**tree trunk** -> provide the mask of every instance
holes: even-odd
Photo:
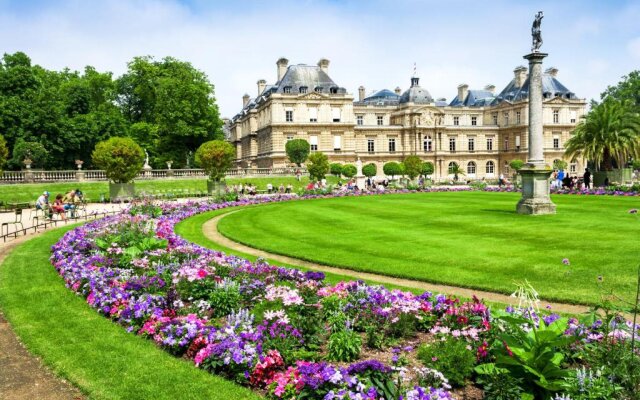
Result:
[[[607,171],[611,171],[613,170],[612,157],[609,149],[605,147],[603,154],[603,161],[604,169]]]

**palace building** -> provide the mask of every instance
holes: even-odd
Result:
[[[452,166],[461,166],[469,179],[496,178],[500,173],[511,174],[508,164],[514,159],[527,160],[529,71],[523,66],[517,67],[511,80],[502,91],[496,93],[495,86],[489,85],[481,89],[471,89],[465,83],[457,86],[457,94],[449,103],[443,98],[434,99],[428,90],[422,87],[418,77],[411,77],[409,89],[381,90],[367,96],[364,86],[359,86],[357,99],[329,77],[329,60],[323,58],[315,65],[289,65],[287,58],[277,60],[277,80],[271,86],[264,80],[257,81],[257,97],[243,96],[243,109],[229,122],[229,138],[236,148],[238,166],[263,168],[290,166],[284,147],[288,140],[302,138],[310,143],[311,151],[321,151],[329,157],[330,162],[354,163],[359,157],[364,164],[375,163],[378,167],[378,174],[382,176],[382,164],[391,161],[402,161],[407,155],[415,155],[435,165],[434,179],[446,179]],[[548,68],[543,77],[544,152],[548,166],[563,158],[564,146],[575,126],[586,111],[586,103],[557,80],[557,68]],[[584,167],[580,161],[570,163],[569,173],[580,174]]]

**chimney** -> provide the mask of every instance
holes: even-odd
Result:
[[[289,60],[285,59],[287,58],[281,57],[283,58],[278,59],[276,63],[277,65],[277,80],[279,83],[284,76],[286,72]]]
[[[514,72],[515,86],[519,88],[523,86],[524,83],[527,78],[527,69],[523,66],[519,66],[514,69]]]
[[[260,96],[264,90],[266,86],[266,80],[262,79],[257,81],[258,91],[258,96]]]
[[[419,86],[419,78],[417,77],[412,77],[411,80],[411,87]]]
[[[394,91],[396,93],[394,94],[400,95],[401,93],[401,89],[400,87],[396,87]]]
[[[468,92],[468,85],[466,84],[462,84],[458,86],[458,101],[460,102],[464,102],[467,96]]]
[[[243,101],[243,108],[247,106],[250,100],[250,96],[247,94],[246,94],[242,97]]]
[[[557,77],[558,71],[559,70],[555,67],[550,67],[544,72],[554,78]]]
[[[364,86],[360,86],[358,89],[359,97],[359,101],[362,102],[364,100],[365,96],[365,88]]]
[[[490,84],[486,86],[485,86],[484,90],[488,91],[493,95],[495,95],[495,85]]]
[[[328,69],[330,61],[328,59],[322,58],[318,61],[318,64],[317,64],[324,73],[328,74]]]

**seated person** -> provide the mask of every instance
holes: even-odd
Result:
[[[57,194],[54,202],[52,206],[52,209],[53,213],[56,213],[61,215],[62,220],[66,219],[65,209],[63,199],[63,195],[61,194]]]
[[[38,210],[43,210],[45,217],[49,217],[52,211],[51,206],[49,203],[49,192],[45,191],[42,195],[38,197],[35,204],[35,208]]]
[[[65,211],[70,211],[70,214],[73,219],[75,216],[75,211],[76,205],[80,202],[76,195],[76,191],[75,190],[71,190],[71,191],[65,194],[62,200],[64,204]]]
[[[562,187],[564,188],[571,189],[572,183],[571,177],[567,174],[562,180]]]

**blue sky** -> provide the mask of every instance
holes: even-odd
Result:
[[[318,0],[272,1],[139,0],[119,1],[20,1],[0,0],[0,52],[24,51],[43,67],[82,69],[86,64],[121,75],[126,69],[126,63],[137,55],[172,56],[189,61],[207,74],[216,87],[216,97],[223,116],[233,116],[240,108],[242,94],[256,95],[256,81],[263,78],[272,84],[276,77],[275,61],[284,55],[292,63],[314,64],[323,56],[331,61],[330,76],[357,97],[357,86],[364,85],[368,92],[385,88],[408,87],[415,62],[421,85],[435,97],[454,98],[458,84],[467,83],[474,89],[493,83],[499,91],[511,80],[514,67],[526,63],[521,57],[530,51],[530,28],[535,12],[544,10],[542,51],[549,53],[544,65],[559,68],[558,79],[582,98],[597,98],[606,87],[640,66],[640,1],[588,1],[584,0],[542,1],[428,1],[408,0],[376,1]]]

